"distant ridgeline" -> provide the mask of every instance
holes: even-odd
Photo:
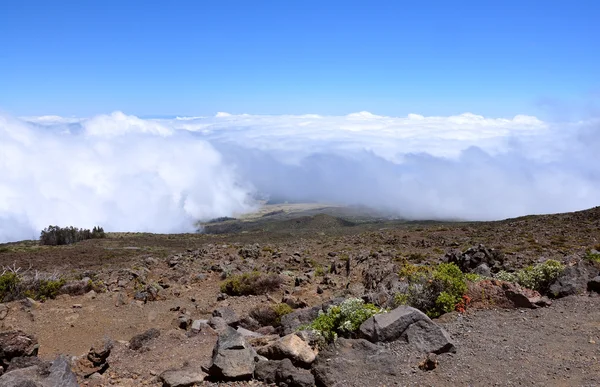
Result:
[[[42,231],[40,237],[40,245],[67,245],[88,239],[105,238],[105,233],[102,227],[95,227],[91,230],[87,229],[80,229],[73,227],[68,227],[62,228],[58,226],[50,226]]]

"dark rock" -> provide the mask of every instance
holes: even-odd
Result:
[[[319,315],[319,311],[322,310],[320,306],[316,306],[316,307],[300,309],[288,314],[281,317],[281,323],[285,335],[292,333],[299,327],[303,325],[307,324],[313,321]]]
[[[35,366],[42,367],[47,364],[47,363],[42,360],[36,356],[29,357],[16,357],[11,360],[7,368],[6,369],[6,373],[14,370],[19,369]]]
[[[17,331],[0,332],[0,366],[7,366],[10,361],[16,357],[26,357],[37,356],[39,345],[36,337],[17,330]]]
[[[484,277],[491,277],[491,270],[489,266],[485,263],[482,263],[473,270],[473,273],[477,274]]]
[[[587,285],[587,289],[588,291],[592,291],[600,293],[600,276],[596,276],[596,277],[589,281]]]
[[[213,377],[219,380],[237,380],[250,379],[254,373],[255,365],[255,353],[242,336],[232,328],[228,327],[224,332],[220,334],[216,344],[213,350],[212,361],[208,369],[208,373]]]
[[[266,361],[262,360],[256,363],[254,377],[258,380],[269,384],[273,384],[277,382],[276,377],[277,370],[282,361],[278,360],[270,360]]]
[[[307,370],[296,368],[289,359],[283,359],[276,371],[276,381],[279,386],[298,387],[311,387],[315,385],[315,379],[311,372]]]
[[[397,361],[389,350],[378,346],[362,339],[355,340],[351,339],[339,338],[334,345],[331,345],[320,352],[312,366],[312,370],[317,385],[327,387],[351,385],[356,385],[356,379],[351,379],[353,374],[347,371],[360,365],[361,373],[365,374],[396,375],[395,370],[398,366]]]
[[[186,330],[191,326],[192,322],[191,316],[188,314],[180,314],[177,319],[176,323],[179,328],[183,330]]]
[[[261,326],[258,321],[250,316],[247,316],[239,320],[238,326],[251,331],[257,331]]]
[[[412,324],[421,320],[432,322],[424,313],[414,308],[407,306],[401,306],[389,312],[376,315],[368,319],[360,326],[359,331],[362,337],[372,342],[378,342],[393,341],[399,339],[407,328]]]
[[[554,298],[559,298],[582,293],[586,291],[588,282],[593,278],[598,275],[598,270],[591,264],[583,260],[572,266],[568,266],[554,282],[550,285],[548,294]]]
[[[433,353],[438,354],[450,352],[456,352],[456,348],[448,333],[442,328],[430,320],[420,320],[410,325],[403,334],[403,336],[409,343],[417,348],[421,351],[427,353]]]
[[[208,325],[216,331],[216,332],[221,333],[227,330],[229,326],[223,318],[219,317],[214,317],[213,315],[208,321]]]
[[[157,328],[152,328],[144,332],[133,337],[129,342],[129,348],[133,350],[139,350],[145,345],[152,340],[160,336],[160,332]]]
[[[232,308],[228,307],[220,307],[222,308],[215,309],[212,314],[213,317],[219,317],[223,319],[228,325],[235,327],[237,327],[238,324],[240,320],[239,317]]]
[[[438,364],[437,355],[433,353],[429,353],[424,360],[420,363],[419,364],[419,368],[422,370],[426,371],[430,371],[436,368]]]
[[[76,376],[71,370],[68,362],[65,357],[60,356],[51,363],[47,363],[42,365],[35,365],[25,368],[20,368],[3,374],[0,378],[0,386],[5,387],[79,387]]]
[[[483,245],[481,244],[476,247],[472,247],[463,252],[457,251],[453,251],[446,254],[444,258],[445,262],[454,263],[464,272],[475,272],[473,271],[484,263],[490,270],[490,274],[504,269],[504,256],[500,251],[492,249],[488,249]],[[479,271],[484,271],[485,267]]]

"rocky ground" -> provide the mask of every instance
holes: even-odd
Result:
[[[0,303],[0,360],[5,372],[0,385],[12,386],[6,377],[18,374],[40,386],[76,385],[111,386],[212,385],[312,385],[365,386],[418,385],[561,385],[591,386],[600,384],[600,299],[590,285],[600,271],[586,256],[600,245],[600,207],[576,213],[526,217],[498,222],[456,223],[384,221],[360,222],[322,214],[243,225],[236,233],[168,235],[112,233],[105,239],[89,240],[68,246],[38,246],[34,241],[0,245],[0,266],[31,275],[58,275],[68,281],[56,299],[44,300],[22,299]],[[491,281],[469,289],[473,303],[464,313],[450,312],[432,321],[415,311],[393,309],[387,323],[379,322],[377,338],[361,325],[361,333],[330,346],[316,346],[311,338],[296,333],[299,324],[310,321],[311,308],[356,296],[390,307],[398,270],[403,261],[426,266],[454,259],[468,270],[480,270],[482,260],[493,269],[495,264],[511,271],[552,258],[566,264],[568,274],[555,284],[552,304],[537,294]],[[227,296],[220,288],[224,280],[241,273],[279,276],[281,283],[260,295]],[[294,312],[281,318],[281,327],[264,327],[247,317],[262,306],[288,304]],[[77,382],[69,379],[64,363],[74,372]],[[228,376],[246,381],[225,381]],[[488,296],[478,298],[483,289]]]

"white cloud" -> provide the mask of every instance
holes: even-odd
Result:
[[[219,113],[211,117],[178,117],[174,119],[142,119],[117,112],[89,118],[33,117],[18,119],[0,115],[0,241],[35,237],[41,228],[53,224],[87,227],[99,224],[110,230],[170,232],[192,230],[194,220],[234,214],[252,209],[251,197],[257,191],[287,200],[315,200],[380,207],[398,215],[416,218],[496,219],[533,213],[571,211],[600,204],[600,163],[594,162],[600,144],[599,121],[559,124],[543,122],[535,117],[489,118],[469,113],[448,117],[429,117],[413,114],[403,117],[390,117],[361,112],[345,116],[293,115],[278,116]]]

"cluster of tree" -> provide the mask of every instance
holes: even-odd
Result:
[[[50,226],[41,231],[40,240],[40,245],[67,245],[88,239],[105,238],[105,233],[102,227],[95,227],[91,230],[87,229],[80,229],[73,227],[68,227]]]

